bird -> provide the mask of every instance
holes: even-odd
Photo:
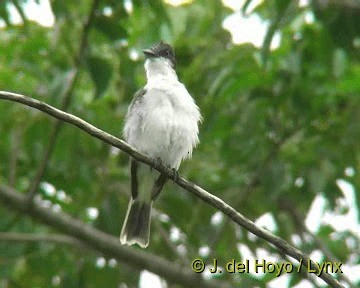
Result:
[[[199,124],[202,120],[200,110],[186,88],[184,84],[179,81],[176,71],[176,62],[174,50],[170,44],[161,41],[142,51],[146,59],[144,65],[147,81],[146,85],[135,94],[126,114],[123,132],[125,141],[142,153],[154,159],[156,162],[167,166],[177,173],[181,163],[184,159],[191,158],[193,149],[199,142]],[[157,199],[167,180],[167,176],[132,158],[130,160],[131,195],[125,218],[120,235],[121,244],[132,245],[136,244],[145,249],[149,245],[151,213],[153,202]]]

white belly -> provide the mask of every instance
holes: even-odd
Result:
[[[136,148],[141,152],[153,158],[160,158],[164,164],[177,169],[183,159],[190,157],[194,146],[198,143],[198,123],[201,117],[198,108],[185,88],[181,83],[177,82],[172,89],[165,89],[161,83],[149,84],[145,87],[146,93],[139,101],[135,102],[132,108],[128,112],[124,130],[124,134],[128,143]]]

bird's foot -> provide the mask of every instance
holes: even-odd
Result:
[[[172,170],[173,174],[173,182],[176,182],[177,181],[179,177],[179,173],[177,169],[175,168],[169,167],[171,166],[167,166],[168,168]],[[163,163],[160,157],[156,157],[155,159],[154,157],[155,163],[154,167],[151,167],[151,171],[153,168],[158,169],[162,164],[163,166]]]
[[[154,167],[151,167],[152,170],[154,168],[157,169],[163,164],[161,158],[159,157],[157,157],[153,160],[155,160],[155,164]]]
[[[179,177],[179,173],[178,170],[174,169],[176,168],[171,168],[171,169],[173,172],[173,180],[174,184],[178,179]]]

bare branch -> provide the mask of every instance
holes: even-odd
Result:
[[[48,142],[39,164],[37,171],[28,192],[28,206],[32,205],[32,201],[39,188],[40,183],[46,171],[49,161],[51,155],[55,147],[56,140],[61,127],[62,123],[61,121],[56,121],[52,127],[50,133]],[[78,73],[78,69],[74,69],[70,74],[68,78],[64,94],[64,104],[65,102],[69,103],[70,96],[72,93],[77,77]],[[62,107],[66,109],[65,105],[62,105]]]
[[[46,235],[29,233],[7,232],[0,232],[0,241],[23,242],[50,242],[58,244],[64,244],[79,247],[84,248],[84,244],[76,239],[72,237],[66,235],[60,234],[44,234]]]
[[[282,20],[285,16],[288,9],[289,5],[291,5],[291,1],[288,1],[287,3],[281,10],[277,11],[277,14],[271,22],[264,38],[261,50],[261,57],[262,63],[265,68],[267,67],[268,58],[270,50],[271,43],[274,36]]]
[[[11,0],[11,2],[20,16],[20,17],[22,21],[24,26],[26,26],[28,21],[22,7],[21,6],[17,1],[13,0]]]
[[[304,222],[304,218],[289,198],[285,201],[279,201],[279,206],[287,212],[292,218],[295,224],[298,228],[301,233],[302,238],[304,241],[304,234],[307,234],[313,241],[318,249],[323,253],[326,258],[332,262],[339,262],[339,260],[325,244],[313,233],[307,228]],[[354,288],[354,286],[349,278],[343,274],[339,274],[339,278],[351,288]]]
[[[190,269],[190,262],[188,268],[179,266],[158,256],[139,249],[134,249],[121,245],[117,237],[109,235],[63,213],[59,212],[54,212],[35,203],[28,209],[26,197],[19,192],[7,186],[0,185],[0,199],[6,207],[30,216],[52,227],[85,243],[90,247],[106,256],[116,259],[124,263],[133,265],[140,269],[145,269],[162,276],[171,281],[182,285],[185,287],[201,287],[205,288],[228,287],[226,284],[219,281],[211,281],[211,283],[203,280],[200,274],[193,273]]]
[[[81,119],[71,114],[62,111],[40,101],[18,94],[0,91],[0,99],[15,101],[37,109],[46,113],[58,119],[69,123],[83,130],[94,137],[102,141],[120,149],[139,161],[149,165],[160,172],[165,174],[182,188],[198,197],[226,215],[236,223],[255,235],[267,241],[272,244],[285,254],[299,261],[307,270],[309,268],[317,270],[316,265],[309,257],[293,246],[288,243],[283,239],[260,227],[256,226],[256,224],[239,213],[232,207],[219,198],[193,183],[187,180],[181,176],[177,177],[174,175],[173,170],[163,165],[159,165],[156,161],[142,154],[124,141],[119,139],[112,135],[101,130]],[[338,281],[329,274],[325,272],[318,276],[325,281],[330,287],[343,287]],[[30,209],[30,213],[34,210]]]
[[[70,105],[73,92],[76,83],[78,78],[79,72],[80,67],[83,61],[84,56],[88,41],[88,37],[93,20],[95,15],[95,11],[98,5],[99,0],[94,0],[90,9],[89,15],[86,21],[83,26],[83,30],[81,34],[81,38],[79,46],[78,51],[74,59],[74,66],[70,73],[68,78],[66,84],[63,94],[63,99],[62,103],[61,110],[66,111]],[[56,121],[52,127],[49,137],[49,140],[42,158],[39,165],[37,172],[34,178],[31,186],[28,192],[28,205],[31,205],[34,197],[39,188],[40,183],[46,171],[48,163],[55,146],[57,139],[59,133],[62,125],[62,121]]]

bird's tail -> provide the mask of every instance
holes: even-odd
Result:
[[[150,222],[152,203],[154,201],[146,201],[138,199],[132,199],[131,197],[129,204],[126,215],[125,220],[121,232],[120,236],[120,240],[121,244],[125,244],[129,245],[138,244],[141,248],[145,248],[149,245],[150,229]]]

